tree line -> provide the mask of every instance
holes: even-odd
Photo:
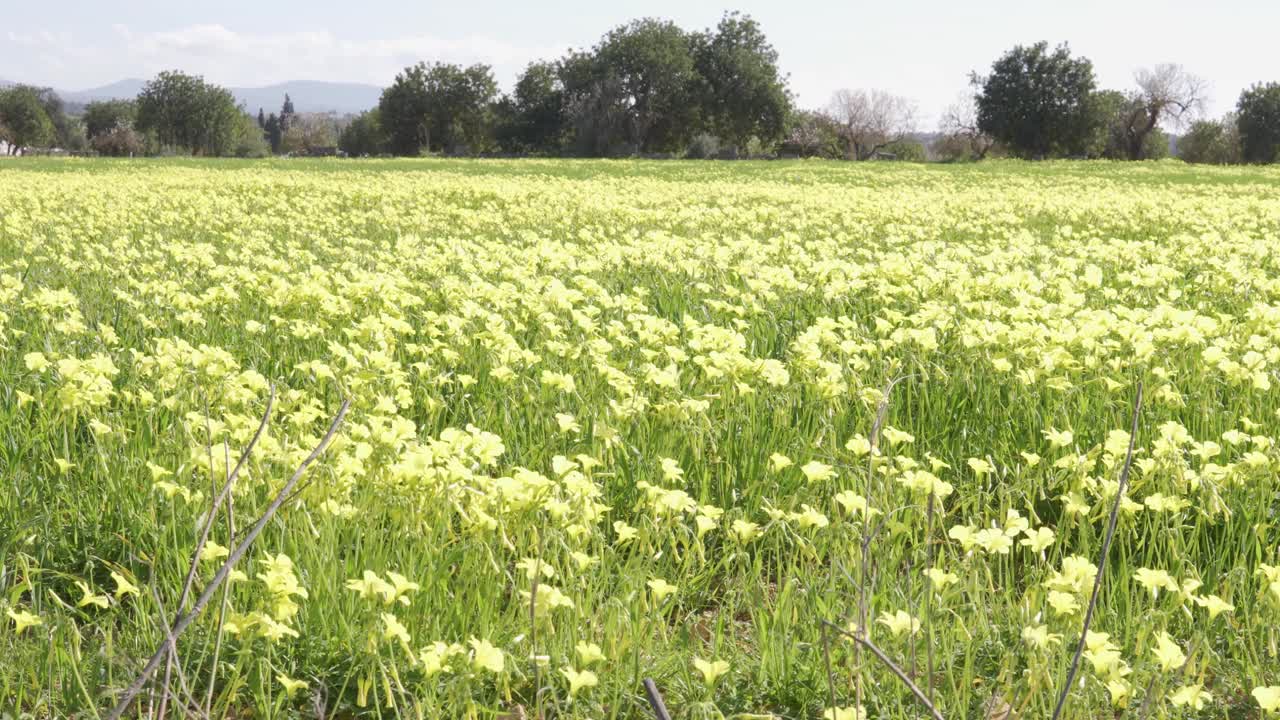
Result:
[[[1260,83],[1242,92],[1233,111],[1220,119],[1204,118],[1206,83],[1177,64],[1161,64],[1139,70],[1130,89],[1099,89],[1091,61],[1044,42],[1013,48],[996,59],[986,73],[970,73],[968,88],[944,113],[937,133],[922,135],[914,102],[882,89],[840,89],[822,109],[798,109],[775,50],[758,23],[747,14],[726,13],[714,28],[690,32],[667,20],[644,18],[611,29],[591,48],[570,51],[561,58],[531,62],[519,75],[510,93],[501,93],[489,64],[420,63],[404,68],[382,93],[377,107],[353,117],[296,113],[287,95],[279,112],[248,114],[226,89],[179,71],[161,72],[133,99],[89,103],[79,117],[70,114],[52,90],[23,86],[0,90],[0,137],[13,153],[20,148],[54,146],[109,155],[173,153],[250,157],[284,153],[415,156],[430,153],[468,155],[726,157],[753,156],[815,156],[846,159],[979,160],[987,157],[1153,159],[1169,156],[1173,144],[1184,161],[1214,163],[1272,163],[1280,157],[1280,83]]]

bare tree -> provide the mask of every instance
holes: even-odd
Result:
[[[867,160],[888,145],[906,139],[915,129],[916,106],[910,100],[879,90],[844,90],[836,91],[828,107],[828,113],[837,124],[839,134],[846,144],[848,160]]]
[[[981,160],[989,153],[994,144],[994,139],[979,128],[976,105],[971,94],[963,94],[945,110],[942,116],[939,130],[943,137],[953,145],[962,147],[973,160]]]
[[[1150,68],[1139,69],[1134,76],[1139,89],[1131,94],[1129,106],[1123,115],[1121,124],[1129,157],[1134,160],[1142,159],[1144,144],[1149,134],[1162,122],[1169,122],[1177,127],[1203,109],[1207,85],[1203,79],[1189,73],[1179,64],[1163,63]]]

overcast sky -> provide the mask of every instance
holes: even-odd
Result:
[[[926,126],[965,89],[968,71],[986,69],[1005,48],[1037,41],[1069,42],[1074,53],[1092,58],[1101,87],[1129,88],[1135,68],[1162,62],[1177,62],[1210,81],[1210,112],[1217,115],[1231,108],[1243,88],[1257,81],[1280,80],[1276,33],[1280,25],[1280,0],[968,0],[785,0],[648,0],[642,3],[599,0],[523,0],[516,2],[405,0],[225,0],[199,3],[176,0],[62,0],[53,4],[14,2],[0,16],[0,78],[78,90],[176,67],[228,86],[255,86],[298,79],[355,81],[386,85],[398,69],[417,60],[490,63],[505,89],[528,60],[558,56],[565,48],[590,46],[609,28],[638,16],[667,17],[692,30],[712,26],[726,9],[742,10],[758,19],[780,54],[780,62],[802,107],[823,106],[836,88],[884,88],[917,101]]]

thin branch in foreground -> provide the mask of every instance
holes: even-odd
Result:
[[[868,638],[864,636],[866,632],[854,633],[850,632],[827,620],[823,619],[821,623],[828,628],[853,640],[870,651],[874,655],[892,672],[902,681],[917,699],[930,713],[934,720],[945,720],[937,708],[925,694],[910,678],[887,654]]]
[[[1136,387],[1136,396],[1133,410],[1129,443],[1125,460],[1120,474],[1116,498],[1110,513],[1107,529],[1100,552],[1098,568],[1080,636],[1069,670],[1050,720],[1058,720],[1063,710],[1072,685],[1077,674],[1103,580],[1111,543],[1116,529],[1119,509],[1126,489],[1132,464],[1143,397],[1143,383],[1139,381]]]
[[[249,547],[288,498],[290,493],[311,465],[324,451],[338,431],[350,405],[350,398],[343,402],[325,435],[277,494],[272,502],[258,519],[244,539],[231,552],[226,560],[203,591],[190,611],[182,615],[174,624],[167,636],[137,677],[124,692],[119,702],[109,715],[107,720],[118,720],[128,708],[135,696],[139,693],[167,655],[168,649],[202,611],[238,562],[247,552]]]
[[[644,678],[643,684],[648,700],[657,720],[672,720],[670,715],[666,708],[661,694],[653,680],[649,678]]]

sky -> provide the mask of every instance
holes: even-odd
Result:
[[[969,71],[985,71],[1002,52],[1017,44],[1069,42],[1072,52],[1092,59],[1100,88],[1131,88],[1135,69],[1173,61],[1209,82],[1208,115],[1230,111],[1242,89],[1259,81],[1280,81],[1280,52],[1276,51],[1275,31],[1280,27],[1280,0],[1069,0],[829,0],[649,0],[640,3],[603,0],[523,0],[515,2],[408,0],[227,0],[203,2],[184,0],[61,0],[54,11],[41,3],[16,3],[0,15],[0,78],[76,91],[128,78],[145,78],[165,69],[184,69],[226,86],[258,86],[291,80],[330,80],[388,84],[400,68],[420,60],[491,64],[502,87],[508,89],[526,62],[593,45],[606,30],[639,16],[670,18],[687,29],[711,28],[727,9],[755,16],[773,43],[799,106],[821,108],[839,88],[881,88],[911,99],[918,105],[922,129],[931,129],[944,109],[965,92]]]

